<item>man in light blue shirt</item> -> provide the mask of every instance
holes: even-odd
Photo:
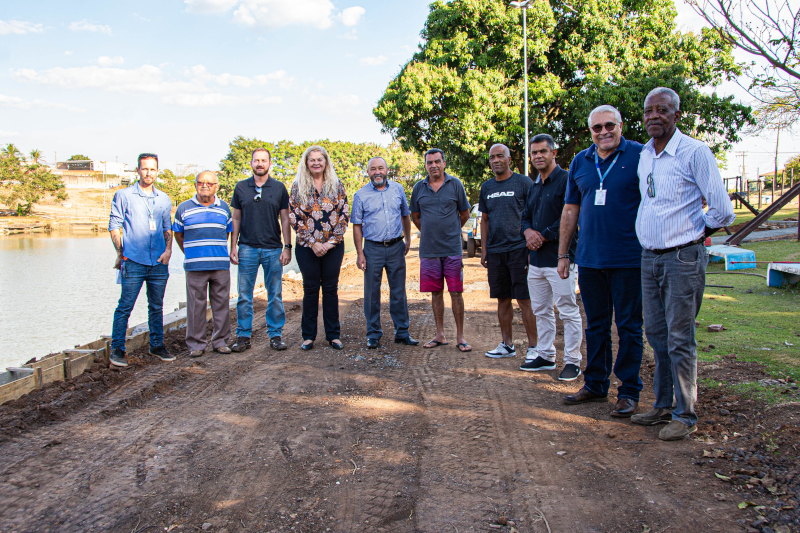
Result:
[[[354,241],[357,253],[357,265],[364,273],[364,311],[367,324],[367,348],[377,349],[382,333],[380,318],[380,298],[383,273],[385,268],[390,289],[390,312],[395,328],[395,342],[416,346],[418,342],[409,335],[409,317],[405,285],[406,271],[405,256],[410,248],[410,212],[404,189],[397,183],[388,180],[388,165],[383,157],[375,157],[369,160],[367,171],[371,181],[354,194],[351,213]]]
[[[163,345],[163,298],[169,274],[168,267],[172,246],[171,215],[171,200],[167,194],[156,189],[154,185],[158,172],[158,160],[155,154],[144,153],[139,155],[137,169],[140,181],[114,194],[109,222],[109,231],[117,253],[115,268],[120,270],[121,296],[114,315],[110,361],[111,365],[121,367],[128,366],[125,356],[125,343],[129,318],[143,284],[147,282],[148,320],[150,343],[149,353],[165,361],[176,360]]]
[[[661,440],[681,440],[696,430],[697,417],[694,407],[697,397],[697,361],[695,331],[695,319],[702,303],[708,254],[704,244],[705,237],[734,221],[733,207],[725,189],[713,154],[705,144],[682,133],[676,126],[681,116],[679,96],[671,89],[659,87],[649,93],[644,103],[644,126],[652,138],[643,148],[638,166],[641,198],[636,221],[636,232],[643,249],[641,270],[645,332],[654,352],[655,363],[654,388],[656,399],[653,411],[633,416],[632,422],[643,425],[669,424],[658,433]],[[709,209],[703,212],[703,197]]]

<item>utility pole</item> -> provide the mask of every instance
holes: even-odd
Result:
[[[778,153],[780,130],[779,126],[776,131],[776,143],[774,165],[774,169],[773,192],[773,200],[777,187],[777,182],[778,160]],[[782,196],[784,191],[783,182],[784,180],[782,175],[781,184],[781,194]]]

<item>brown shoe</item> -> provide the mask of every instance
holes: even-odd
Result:
[[[635,413],[638,406],[638,402],[632,400],[631,398],[618,398],[614,410],[609,414],[613,417],[622,418],[626,418],[630,417]]]
[[[285,342],[283,342],[281,336],[275,336],[270,339],[270,344],[271,348],[279,351],[287,349],[287,346]]]
[[[678,420],[673,420],[659,432],[658,438],[665,441],[670,441],[681,440],[689,436],[689,435],[697,430],[697,426],[688,426]]]
[[[204,355],[204,350],[194,350],[189,353],[190,357],[195,358],[196,358],[200,357]]]
[[[671,409],[655,408],[647,413],[633,415],[631,418],[631,422],[641,425],[648,426],[662,424],[668,424],[672,419]]]
[[[237,338],[236,343],[231,347],[231,351],[238,353],[243,352],[251,347],[250,338],[241,336]]]
[[[563,403],[569,405],[573,405],[591,402],[607,402],[607,395],[601,395],[590,392],[585,387],[580,389],[577,393],[566,396],[563,399]]]
[[[225,345],[218,348],[214,348],[215,353],[226,354],[230,354],[232,350],[226,345]]]

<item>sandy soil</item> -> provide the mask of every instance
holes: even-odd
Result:
[[[733,440],[764,433],[747,425],[759,417],[756,404],[703,388],[700,414],[704,425],[697,438],[667,444],[656,439],[657,428],[643,428],[608,416],[613,403],[563,406],[561,396],[579,389],[583,381],[559,383],[556,371],[531,374],[516,370],[522,358],[491,360],[482,355],[499,341],[494,302],[488,298],[486,275],[477,258],[466,260],[467,333],[475,351],[463,355],[454,347],[452,315],[445,314],[451,345],[428,350],[394,344],[388,311],[384,305],[384,339],[379,350],[366,350],[359,273],[347,254],[341,279],[340,312],[346,350],[334,351],[320,338],[313,352],[299,350],[300,285],[285,282],[287,321],[284,337],[291,347],[283,352],[270,351],[261,311],[252,349],[246,353],[189,359],[178,332],[168,335],[167,344],[181,353],[176,363],[160,363],[141,351],[130,357],[135,364],[121,372],[96,367],[69,382],[56,384],[0,408],[0,531],[119,532],[169,531],[424,532],[510,531],[529,532],[744,532],[756,515],[736,506],[742,500],[775,502],[773,493],[718,478],[714,472],[736,476]],[[412,249],[408,275],[412,335],[424,342],[436,333],[427,297],[418,292],[418,258]],[[710,372],[762,373],[762,369],[732,362],[716,364]],[[652,365],[644,364],[642,409],[652,403]],[[761,445],[754,439],[740,466],[779,473],[750,459]],[[759,424],[787,424],[787,414],[759,418]],[[791,455],[791,439],[775,453]],[[516,339],[525,337],[521,324],[513,326]],[[728,405],[728,417],[719,417],[721,405]],[[785,475],[775,486],[790,487]],[[558,351],[564,347],[559,323]]]

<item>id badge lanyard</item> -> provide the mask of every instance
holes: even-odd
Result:
[[[155,205],[155,195],[148,197],[143,197],[149,216],[149,227],[150,231],[156,231],[156,224],[154,218],[154,205],[151,209],[151,207],[148,200],[152,198]]]
[[[595,205],[605,205],[606,195],[606,190],[602,188],[604,180],[610,172],[614,166],[620,156],[619,152],[610,165],[605,172],[606,173],[601,173],[599,161],[597,151],[595,151],[594,156],[596,168],[598,175],[600,179],[600,188],[596,192],[595,201]]]

